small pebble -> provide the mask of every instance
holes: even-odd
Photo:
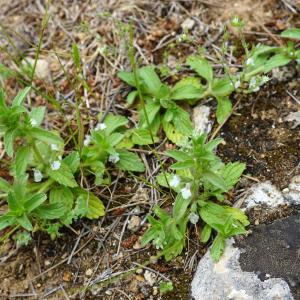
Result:
[[[156,282],[156,277],[155,273],[152,272],[148,270],[146,270],[144,274],[144,277],[147,283],[151,286],[153,286]]]
[[[193,28],[195,25],[195,21],[193,19],[189,18],[187,18],[181,25],[182,29],[185,30],[183,29],[189,30],[193,29]]]
[[[93,270],[91,269],[87,269],[85,273],[86,276],[91,276],[93,274]]]
[[[141,218],[138,216],[134,216],[136,215],[132,216],[130,220],[129,219],[128,228],[129,230],[134,232],[137,231],[141,223]]]

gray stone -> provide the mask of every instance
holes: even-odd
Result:
[[[274,185],[272,185],[270,181],[263,182],[252,186],[249,191],[249,194],[244,201],[244,205],[243,209],[248,210],[253,207],[258,206],[265,206],[269,208],[275,208],[281,205],[300,205],[300,175],[293,177],[290,183],[288,188],[286,188],[281,191],[277,189]]]
[[[274,221],[272,224],[263,224],[252,228],[252,233],[247,236],[241,236],[228,240],[224,254],[217,263],[213,263],[209,251],[204,255],[199,264],[196,273],[192,282],[191,293],[192,297],[196,300],[283,300],[300,299],[300,212],[296,210],[293,214],[288,217]]]
[[[204,255],[199,264],[195,275],[192,282],[191,293],[192,298],[196,300],[277,300],[275,299],[289,300],[293,300],[288,284],[283,280],[279,278],[271,278],[265,281],[261,281],[257,275],[253,272],[243,272],[239,263],[239,258],[242,252],[241,250],[233,246],[234,241],[232,239],[227,241],[227,243],[225,251],[219,262],[213,263],[209,251]]]

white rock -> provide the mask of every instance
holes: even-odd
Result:
[[[189,30],[193,29],[193,28],[195,25],[195,20],[191,19],[192,18],[188,18],[181,24],[181,28],[184,30]]]
[[[293,205],[300,205],[300,175],[296,175],[298,176],[293,177],[290,183],[288,188],[289,192],[284,194],[283,195],[285,199],[286,202]]]
[[[148,270],[146,270],[144,274],[144,277],[147,283],[151,286],[153,286],[156,282],[156,277],[155,273],[152,272]]]
[[[283,204],[292,205],[300,205],[300,175],[299,175],[292,178],[291,182],[288,187],[280,191],[273,185],[272,185],[270,181],[263,182],[255,185],[250,188],[250,195],[245,199],[244,204],[243,210],[247,210],[253,207],[258,206],[266,206],[270,208],[275,208],[279,205],[285,205]]]
[[[293,300],[288,284],[283,280],[279,278],[273,278],[263,281],[260,280],[254,272],[246,272],[242,271],[238,261],[241,253],[240,249],[233,247],[234,239],[229,239],[227,243],[224,253],[218,263],[213,263],[209,251],[204,255],[199,264],[195,275],[192,282],[191,293],[192,297],[196,300],[256,300],[260,299],[269,300],[280,299],[289,300]]]
[[[51,74],[50,70],[50,66],[49,62],[45,59],[41,59],[41,58],[37,60],[37,62],[35,72],[35,76],[41,79],[46,80],[50,80]],[[22,61],[22,65],[26,68],[26,66],[30,65],[30,68],[33,68],[35,61],[35,59],[28,57]]]
[[[265,205],[271,208],[275,208],[279,205],[285,204],[285,200],[281,192],[273,185],[272,185],[270,181],[266,181],[255,185],[250,188],[250,195],[246,198],[244,203],[245,205],[245,209],[249,209],[256,206],[261,206]]]
[[[286,116],[284,120],[288,122],[294,122],[294,126],[293,124],[292,128],[295,128],[300,125],[300,111],[296,111],[298,112],[291,112]]]
[[[141,223],[141,218],[139,216],[133,215],[135,216],[132,216],[128,223],[128,229],[134,232],[137,231]]]
[[[192,119],[194,126],[196,132],[200,134],[201,133],[208,133],[211,131],[212,127],[212,120],[211,122],[209,118],[210,114],[210,107],[205,105],[198,105],[194,107],[192,114]]]

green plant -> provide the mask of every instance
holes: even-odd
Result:
[[[145,137],[143,142],[141,141],[137,144],[151,144],[152,142],[149,136],[149,130],[145,114],[147,115],[152,133],[156,142],[159,140],[156,136],[161,124],[168,139],[177,144],[180,144],[184,142],[186,136],[191,134],[192,130],[192,126],[189,115],[186,111],[177,104],[178,101],[189,99],[198,99],[202,94],[202,90],[188,83],[181,82],[180,86],[176,84],[174,87],[170,87],[166,84],[162,83],[157,75],[153,66],[146,66],[137,70],[137,77],[142,95],[145,100],[145,111],[141,108],[139,111],[140,120],[139,121],[138,127],[133,134],[133,138],[141,136]],[[131,86],[137,88],[137,87],[133,72],[120,71],[118,75],[121,79]],[[131,105],[138,96],[138,90],[134,90],[128,94],[127,99],[128,104]]]
[[[74,151],[64,157],[64,142],[58,132],[45,130],[41,126],[45,111],[45,107],[37,107],[28,112],[23,103],[31,88],[26,88],[19,93],[12,102],[11,106],[6,106],[4,90],[0,88],[0,134],[4,139],[4,145],[6,153],[11,159],[7,163],[10,167],[10,172],[14,179],[13,186],[1,177],[0,190],[5,193],[0,196],[8,200],[8,212],[0,217],[0,230],[10,226],[22,226],[25,230],[33,231],[40,229],[47,230],[54,238],[58,233],[58,228],[64,225],[69,226],[73,220],[79,217],[98,218],[104,214],[104,207],[101,201],[92,193],[79,186],[74,176],[80,166],[80,158],[78,152]]]
[[[214,154],[214,150],[223,139],[215,139],[206,143],[206,135],[193,136],[189,144],[179,150],[170,150],[166,152],[166,155],[178,161],[171,165],[170,169],[176,172],[167,174],[168,184],[162,175],[157,176],[158,183],[166,188],[170,187],[177,194],[171,214],[157,206],[153,209],[157,219],[150,215],[148,219],[151,226],[143,236],[142,243],[144,245],[152,241],[156,248],[161,249],[161,253],[168,261],[181,253],[185,245],[188,223],[197,224],[199,219],[201,218],[203,225],[200,238],[201,242],[205,243],[210,239],[213,229],[218,233],[212,245],[211,253],[213,260],[218,260],[224,249],[226,238],[239,234],[245,233],[245,228],[249,223],[244,213],[239,209],[224,205],[219,204],[214,201],[215,198],[221,203],[224,199],[224,194],[231,190],[238,181],[246,165],[237,162],[225,164]]]
[[[88,174],[93,174],[95,177],[95,185],[110,184],[110,177],[109,173],[106,169],[106,164],[109,162],[115,165],[119,169],[124,171],[141,172],[145,170],[144,164],[136,154],[127,150],[126,148],[130,148],[133,144],[128,137],[128,129],[125,131],[125,125],[127,125],[128,121],[124,116],[116,116],[109,114],[105,119],[103,123],[98,123],[95,128],[91,131],[91,135],[85,135],[84,145],[82,153],[82,164]]]

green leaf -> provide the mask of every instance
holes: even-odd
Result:
[[[26,171],[27,166],[30,154],[31,148],[28,146],[22,146],[17,150],[15,160],[14,166],[15,168],[15,172],[17,177],[23,175]]]
[[[169,292],[173,291],[173,286],[172,282],[161,282],[159,286],[160,293],[164,294]]]
[[[178,162],[171,165],[170,168],[174,170],[179,170],[186,169],[194,167],[195,163],[194,160],[190,159],[188,160],[186,160],[182,162]]]
[[[1,216],[0,217],[0,231],[14,224],[16,221],[15,217],[10,215],[3,215]]]
[[[80,163],[80,157],[78,152],[77,151],[73,151],[67,156],[63,159],[63,162],[68,166],[72,173],[73,174],[79,169]]]
[[[141,242],[142,247],[143,247],[153,240],[156,239],[159,234],[159,228],[158,228],[154,226],[155,227],[150,227],[144,234],[142,237]]]
[[[210,183],[215,187],[222,190],[223,191],[227,191],[227,187],[226,183],[222,177],[215,173],[211,171],[207,171],[202,173],[203,179],[204,180]]]
[[[156,176],[156,180],[159,185],[164,187],[168,188],[170,187],[168,183],[167,182],[168,179],[168,181],[169,183],[172,179],[173,175],[170,174],[165,172],[166,173],[161,173]],[[167,179],[166,181],[166,177]]]
[[[145,66],[147,67],[143,67],[138,70],[139,77],[143,80],[146,88],[146,91],[152,95],[157,95],[160,89],[162,84],[158,76],[155,71],[155,68],[152,66]]]
[[[78,186],[78,185],[69,167],[63,162],[61,162],[60,168],[57,170],[53,170],[50,168],[48,169],[48,173],[49,177],[53,179],[55,181],[65,186],[71,187],[75,187]]]
[[[25,229],[29,231],[32,231],[33,229],[32,225],[30,221],[26,215],[24,214],[21,216],[16,218],[17,222]]]
[[[208,82],[212,82],[213,78],[213,70],[211,64],[204,58],[199,56],[193,55],[191,56],[189,56],[187,60],[187,64],[194,70],[202,77],[206,79]]]
[[[41,128],[34,127],[32,128],[31,128],[29,132],[30,132],[31,136],[37,139],[50,145],[51,144],[63,145],[64,143],[64,142],[61,137],[53,133],[48,131]]]
[[[15,129],[9,129],[9,130],[5,132],[4,137],[4,144],[5,150],[8,156],[12,157],[14,152],[13,145],[14,139],[16,135],[17,131],[16,127]]]
[[[223,124],[226,120],[230,114],[232,110],[232,106],[231,102],[228,97],[217,97],[217,100],[218,104],[216,113],[217,121],[219,124]]]
[[[153,122],[161,107],[160,104],[152,101],[149,101],[145,106],[146,113],[148,117],[148,120],[150,124]],[[148,123],[147,125],[145,114],[144,116],[144,110],[140,110],[140,127],[147,128]],[[152,130],[152,125],[151,128]]]
[[[51,204],[44,204],[40,206],[34,210],[34,214],[38,216],[41,220],[45,219],[48,220],[52,220],[61,218],[64,214],[65,213],[65,209],[63,203],[53,203]]]
[[[47,108],[43,107],[36,107],[38,108],[33,108],[31,112],[29,114],[30,119],[31,119],[35,120],[36,124],[35,126],[40,126],[44,118],[45,113],[45,109]]]
[[[38,193],[40,194],[36,194],[29,199],[24,202],[24,208],[25,208],[27,213],[29,213],[31,212],[38,207],[43,203],[45,202],[47,198],[46,194],[42,193]]]
[[[128,94],[126,99],[127,101],[128,106],[131,106],[134,102],[137,96],[138,96],[138,92],[139,91],[136,90],[132,91]]]
[[[166,135],[169,140],[177,145],[180,145],[184,140],[185,142],[185,136],[181,133],[177,131],[173,124],[164,120],[163,121],[162,123],[164,131]]]
[[[283,54],[280,53],[273,56],[268,60],[264,66],[264,73],[268,73],[269,72],[273,69],[278,67],[283,66],[289,63],[291,60],[290,58]]]
[[[10,210],[11,211],[15,212],[19,213],[17,212],[22,212],[23,208],[23,207],[20,200],[22,199],[16,199],[15,195],[11,192],[8,193],[8,198],[7,200],[8,206]]]
[[[234,86],[231,81],[230,78],[223,78],[219,79],[215,79],[213,83],[212,90],[213,95],[216,97],[220,97],[229,96],[234,90]]]
[[[118,149],[117,152],[119,155],[120,160],[116,163],[116,166],[120,169],[126,171],[140,172],[144,172],[145,171],[145,167],[143,163],[137,154],[130,152],[124,149]]]
[[[300,28],[290,28],[285,30],[279,34],[283,37],[287,38],[296,39],[300,39]]]
[[[80,69],[81,65],[80,58],[80,52],[76,43],[72,43],[72,55],[73,61],[77,69]]]
[[[186,161],[191,160],[191,156],[187,153],[182,150],[168,150],[165,152],[165,156],[166,155],[178,161],[178,162],[182,162]]]
[[[205,243],[207,243],[210,237],[212,232],[212,227],[207,224],[206,223],[201,232],[200,238],[200,242]]]
[[[29,92],[31,88],[32,87],[26,87],[25,89],[21,90],[13,100],[12,103],[12,107],[21,106],[22,104],[22,103],[26,97]]]
[[[210,250],[211,256],[214,262],[217,262],[220,258],[223,252],[224,252],[225,246],[225,239],[222,235],[218,234],[214,241]]]
[[[6,110],[7,108],[7,106],[5,100],[5,93],[4,89],[0,87],[0,109],[2,109]]]
[[[108,136],[119,128],[126,125],[128,122],[127,118],[123,116],[117,116],[112,114],[108,114],[105,119],[104,122],[104,123],[107,127],[104,131]]]
[[[137,145],[146,145],[153,144],[153,143],[149,130],[147,129],[137,128],[139,129],[135,129],[132,131],[132,135],[131,138],[133,143]],[[153,137],[155,143],[159,142],[159,138],[156,136]]]
[[[181,80],[175,84],[175,85],[171,90],[170,100],[171,99],[175,100],[194,99],[196,100],[200,98],[204,95],[204,88],[196,77],[186,77]]]
[[[133,87],[135,87],[136,86],[135,81],[135,80],[134,76],[132,72],[120,71],[119,71],[117,75],[118,75],[118,77],[129,85]]]
[[[179,133],[181,133],[186,136],[187,136],[191,135],[193,128],[192,121],[191,123],[190,116],[185,110],[178,106],[174,106],[176,107],[172,108],[173,113],[173,117],[172,120],[176,129]]]
[[[81,200],[83,200],[87,207],[87,211],[85,215],[87,218],[92,219],[97,219],[105,214],[105,208],[102,201],[91,192],[86,191],[82,189],[76,189],[76,192]]]
[[[67,187],[61,186],[57,186],[59,187],[52,188],[50,191],[49,197],[49,201],[52,205],[54,203],[58,203],[62,204],[66,213],[72,209],[74,202],[74,197],[72,191]]]
[[[4,178],[0,177],[0,191],[7,193],[10,191],[11,191],[12,186],[11,188],[11,186]]]
[[[163,209],[162,209],[157,205],[155,205],[153,209],[153,210],[155,214],[163,223],[167,223],[170,219],[170,215]]]
[[[220,174],[224,179],[224,182],[225,180],[227,186],[227,190],[231,189],[239,180],[246,167],[246,164],[237,162],[233,162],[235,163],[229,163],[227,164],[221,169]]]
[[[184,199],[181,194],[177,194],[174,205],[173,210],[173,216],[176,221],[176,222],[180,222],[181,220],[184,216],[190,203],[190,200],[192,199]]]

